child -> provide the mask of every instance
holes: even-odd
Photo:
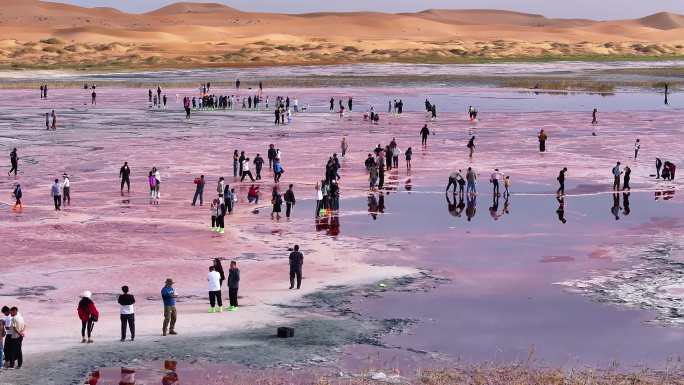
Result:
[[[510,183],[510,178],[507,174],[504,178],[504,187],[505,191],[504,193],[505,197],[511,196],[510,195],[509,191]]]
[[[211,204],[210,210],[211,216],[211,230],[213,231],[217,231],[219,227],[218,226],[218,206],[219,202],[218,198],[214,198]]]

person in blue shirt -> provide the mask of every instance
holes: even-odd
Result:
[[[175,328],[176,318],[177,314],[176,311],[176,301],[177,295],[173,287],[174,281],[170,278],[166,278],[165,285],[162,289],[161,292],[164,308],[163,336],[167,336],[167,327],[168,329],[168,334],[172,335],[176,335]]]

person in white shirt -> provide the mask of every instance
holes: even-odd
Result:
[[[635,161],[637,159],[638,153],[640,149],[640,139],[637,138],[634,145],[634,157]]]
[[[68,176],[65,172],[63,175],[62,190],[62,205],[70,204],[70,181]]]
[[[133,295],[129,294],[129,286],[122,286],[122,294],[118,298],[118,302],[120,306],[121,334],[121,340],[122,342],[126,340],[127,324],[130,329],[131,341],[134,341],[135,335],[135,314],[134,307],[135,299]]]
[[[161,175],[159,169],[158,170],[155,166],[154,171],[154,176],[156,180],[155,193],[155,198],[158,199],[160,198],[160,193]]]
[[[498,168],[496,169],[495,169],[491,176],[490,180],[493,185],[493,194],[494,196],[498,196],[500,195],[499,184],[499,180],[504,178],[503,177],[503,173],[500,172]]]
[[[222,303],[220,273],[215,270],[214,266],[210,266],[209,269],[208,278],[207,276],[210,305],[209,313],[222,312],[223,310]]]
[[[249,168],[250,159],[248,158],[244,158],[241,164],[242,173],[240,181],[244,181],[245,177],[248,176],[253,183],[255,181]]]

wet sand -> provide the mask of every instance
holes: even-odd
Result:
[[[0,119],[1,150],[19,149],[21,182],[26,206],[22,213],[11,212],[9,194],[0,200],[0,236],[6,240],[1,251],[11,262],[0,273],[2,299],[21,308],[32,332],[24,344],[27,367],[33,357],[65,356],[70,365],[67,371],[54,370],[56,378],[72,380],[95,368],[97,360],[78,361],[90,349],[103,366],[140,360],[179,358],[182,345],[212,341],[210,336],[245,333],[264,336],[277,324],[304,322],[313,312],[289,307],[330,286],[356,287],[416,274],[420,267],[473,289],[453,306],[468,309],[474,318],[454,324],[454,313],[429,315],[454,298],[439,290],[417,295],[392,294],[351,308],[360,313],[359,326],[367,319],[418,319],[418,341],[394,335],[384,342],[391,347],[422,349],[475,360],[492,358],[501,347],[501,335],[516,335],[503,359],[515,359],[528,346],[539,345],[552,363],[568,362],[531,329],[515,330],[511,313],[531,314],[539,309],[528,303],[528,292],[551,291],[541,307],[552,313],[557,306],[575,306],[577,314],[597,314],[595,323],[615,325],[614,320],[628,320],[629,330],[651,336],[639,322],[650,318],[643,312],[614,317],[621,310],[588,303],[589,299],[564,293],[559,282],[590,277],[595,268],[619,269],[630,263],[605,261],[576,263],[605,248],[611,249],[635,232],[641,245],[650,243],[651,232],[638,227],[615,229],[610,216],[610,169],[618,159],[631,166],[634,207],[644,207],[643,217],[657,222],[673,215],[655,210],[637,195],[678,189],[680,182],[657,183],[651,177],[655,155],[682,164],[682,110],[675,100],[666,108],[658,94],[619,93],[611,97],[578,94],[550,95],[477,88],[453,89],[429,87],[414,89],[379,88],[315,89],[267,89],[266,95],[290,95],[311,106],[309,112],[298,114],[290,126],[273,127],[271,112],[198,111],[187,122],[175,96],[193,95],[190,89],[167,90],[170,102],[168,110],[149,110],[146,89],[98,89],[98,106],[89,106],[89,91],[57,88],[42,102],[34,90],[2,90],[3,115]],[[280,187],[294,182],[298,200],[293,220],[272,221],[268,215],[269,172],[261,184],[263,204],[256,208],[245,201],[247,184],[232,179],[231,155],[234,149],[265,155],[268,143],[274,143],[282,150],[285,173]],[[413,169],[387,172],[386,211],[376,223],[367,212],[367,179],[362,165],[367,153],[378,143],[387,144],[395,136],[400,148],[414,147]],[[348,137],[351,153],[342,162],[342,213],[338,229],[313,221],[313,186],[343,135]],[[471,165],[481,175],[479,205],[473,228],[444,225],[446,203],[441,190],[449,171]],[[238,313],[206,314],[206,270],[213,257],[239,260],[242,269],[241,300],[243,306]],[[209,208],[190,206],[195,176],[206,174],[205,200],[212,196],[217,178],[222,176],[241,193],[236,214],[226,218],[226,235],[209,232]],[[529,216],[516,214],[485,225],[489,196],[488,174],[497,166],[513,179],[512,212],[522,206]],[[134,348],[119,347],[116,295],[121,284],[128,284],[137,298],[138,337]],[[581,197],[566,197],[568,222],[572,223],[601,210],[602,224],[555,226],[555,176],[561,167],[568,166],[568,194],[596,196],[600,203],[575,204]],[[180,296],[179,341],[160,341],[161,315],[159,292],[165,277],[174,277]],[[79,347],[79,324],[75,312],[79,292],[91,290],[102,313],[93,346]],[[298,242],[306,257],[304,289],[298,292],[287,291],[287,248]],[[55,213],[49,194],[50,181],[65,172],[71,175],[72,205]],[[426,120],[421,105],[426,96],[438,104],[439,120],[428,123],[434,133],[427,148],[421,150],[418,132]],[[162,173],[160,205],[149,205],[145,173],[155,165]],[[461,337],[480,330],[469,343],[443,339],[462,348],[454,349],[431,340],[444,322]],[[356,111],[342,118],[326,111],[328,98],[354,96]],[[124,160],[132,166],[132,194],[119,195],[118,171]],[[536,318],[536,327],[555,336],[569,335],[556,317]],[[325,327],[325,322],[346,322],[345,314],[324,314],[314,330],[324,333],[344,328]],[[387,116],[387,99],[403,98],[406,111],[400,119]],[[425,260],[425,255],[449,255],[451,248],[465,244],[460,260]],[[362,121],[362,113],[371,103],[382,115],[379,126]],[[58,131],[45,132],[43,112],[57,110]],[[549,133],[548,153],[537,153],[536,134],[541,127]],[[474,125],[463,114],[470,103],[480,107],[481,119]],[[582,363],[601,361],[580,348],[567,350]],[[475,157],[469,161],[465,145],[470,134],[478,136]],[[504,318],[495,329],[477,329],[483,317]],[[540,237],[555,246],[543,251],[523,240]],[[639,161],[630,160],[635,137],[643,142]],[[498,261],[500,250],[512,250],[516,256],[508,265]],[[330,345],[340,347],[359,341],[353,337],[334,338]],[[600,106],[599,127],[590,126],[590,110]],[[676,238],[682,234],[677,220],[666,227]],[[4,178],[0,187],[9,193],[15,178]],[[663,332],[678,341],[682,333],[669,327]],[[263,367],[284,357],[264,355]],[[578,333],[594,325],[593,321],[574,325]],[[581,236],[586,229],[600,230],[594,238]],[[303,341],[302,357],[312,354],[309,344]],[[220,353],[214,360],[231,360]],[[492,238],[502,240],[492,249]],[[488,288],[483,282],[499,282]],[[416,301],[428,308],[413,307]]]

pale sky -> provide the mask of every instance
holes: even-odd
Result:
[[[324,11],[368,11],[401,12],[417,11],[432,8],[443,8],[462,9],[467,8],[490,9],[503,9],[542,14],[551,17],[606,19],[636,18],[662,11],[666,11],[684,14],[684,0],[215,0],[206,0],[202,2],[219,2],[246,11],[256,11],[282,13],[298,13]],[[145,12],[175,2],[171,0],[52,0],[54,1],[92,7],[97,6],[107,6],[130,12]]]

